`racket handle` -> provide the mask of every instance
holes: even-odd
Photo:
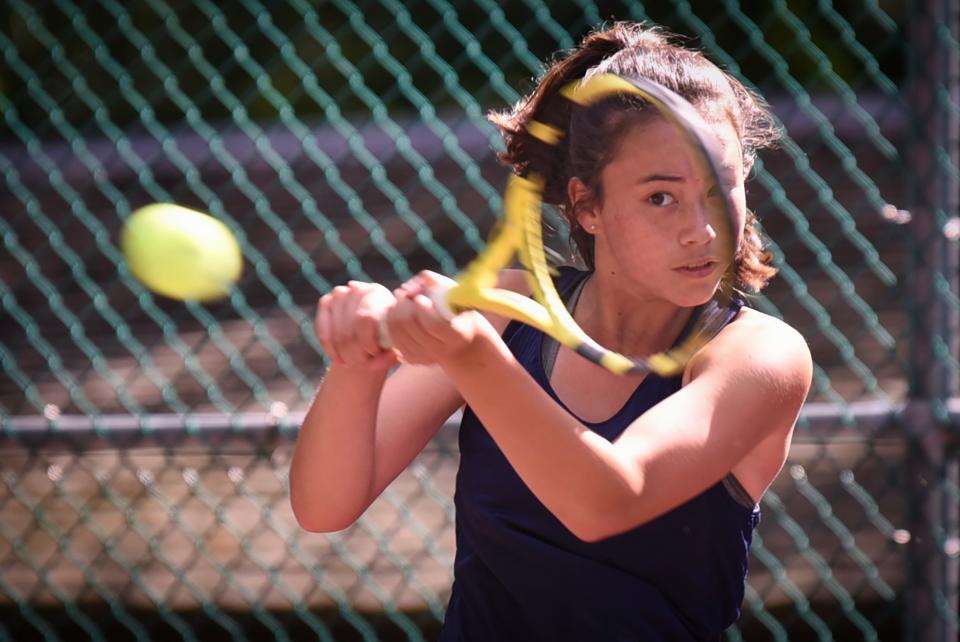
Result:
[[[444,286],[431,287],[424,293],[432,302],[435,308],[439,314],[448,320],[452,319],[455,315],[447,303],[447,294],[453,286]],[[380,319],[378,326],[378,344],[384,350],[388,350],[392,348],[393,344],[389,334],[389,330],[385,319]]]

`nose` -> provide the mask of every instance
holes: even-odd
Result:
[[[682,226],[680,232],[680,243],[685,246],[706,245],[717,238],[717,233],[713,223],[714,214],[704,199],[698,199],[688,210],[683,218]]]

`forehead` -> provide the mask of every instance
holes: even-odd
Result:
[[[672,153],[688,148],[685,139],[676,127],[663,118],[654,118],[642,121],[630,127],[623,136],[612,160],[628,164],[655,164],[674,171],[690,171],[690,155],[682,153]],[[724,119],[707,121],[719,144],[721,155],[720,163],[722,172],[739,178],[743,172],[743,161],[742,150],[736,130],[730,122]]]

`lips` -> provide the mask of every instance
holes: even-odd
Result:
[[[674,269],[685,275],[697,278],[707,276],[711,274],[719,264],[717,260],[710,257],[698,259],[690,261]]]

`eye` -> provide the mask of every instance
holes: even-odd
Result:
[[[648,196],[647,200],[650,204],[656,207],[666,207],[677,202],[673,195],[666,192],[657,192]]]

